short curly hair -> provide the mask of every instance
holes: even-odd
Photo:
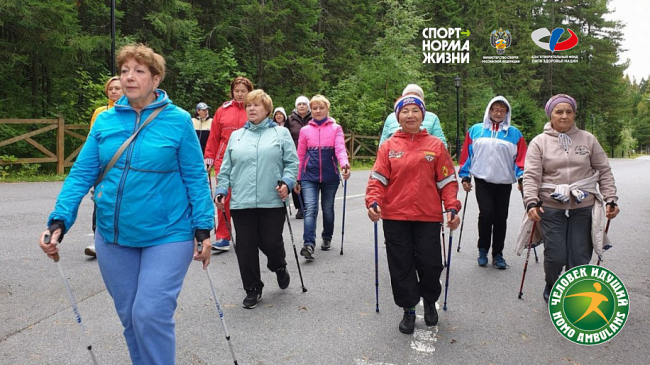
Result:
[[[155,52],[149,47],[141,43],[136,44],[131,44],[121,47],[117,56],[117,64],[118,70],[121,70],[122,65],[130,59],[134,59],[139,63],[147,66],[153,76],[160,75],[160,83],[164,80],[166,69],[164,58],[159,54]]]
[[[244,106],[248,105],[255,102],[261,102],[264,107],[267,113],[267,117],[271,117],[271,114],[273,110],[273,103],[271,97],[265,93],[263,89],[257,89],[250,92],[246,97],[244,101]]]

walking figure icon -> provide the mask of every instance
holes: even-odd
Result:
[[[591,313],[595,312],[605,320],[609,325],[609,322],[605,316],[602,312],[598,307],[603,301],[608,301],[607,297],[600,293],[596,293],[601,291],[602,287],[600,283],[594,281],[593,285],[597,292],[586,292],[569,295],[565,297],[578,297],[576,296],[584,297],[588,297],[592,299],[591,303],[584,314],[577,320],[573,323],[576,323]]]

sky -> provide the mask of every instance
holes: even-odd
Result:
[[[650,0],[610,0],[607,8],[614,10],[612,14],[608,14],[605,18],[609,20],[620,20],[627,24],[623,31],[624,37],[622,44],[622,48],[627,50],[620,55],[621,62],[630,59],[630,64],[625,73],[629,75],[631,80],[633,76],[638,82],[643,78],[650,79],[650,42],[647,37],[650,35]]]

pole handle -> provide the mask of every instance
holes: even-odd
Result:
[[[44,243],[46,244],[50,244],[51,242],[51,232],[47,233],[46,233],[44,237]],[[60,258],[59,254],[57,253],[56,252],[53,256],[54,263],[59,262]]]

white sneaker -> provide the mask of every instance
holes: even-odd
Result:
[[[84,251],[85,255],[93,257],[96,257],[95,245],[89,245],[91,246],[87,246]]]

